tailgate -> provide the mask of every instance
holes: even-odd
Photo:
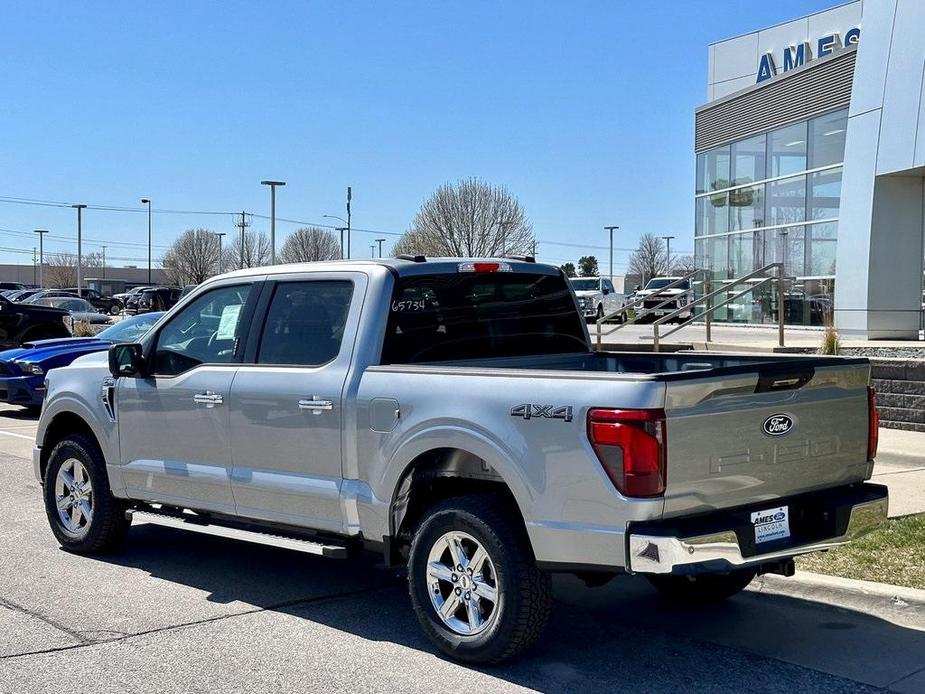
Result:
[[[873,464],[867,460],[869,364],[865,360],[783,359],[783,363],[775,361],[694,379],[680,378],[667,382],[666,399],[668,458],[664,516],[701,512],[773,500],[813,490],[842,485],[869,479]]]

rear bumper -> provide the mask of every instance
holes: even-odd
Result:
[[[763,508],[751,507],[690,518],[631,525],[627,534],[627,569],[633,573],[684,574],[724,571],[732,568],[773,563],[797,555],[839,547],[887,523],[888,495],[886,486],[871,484],[859,484],[780,500],[769,500],[763,507],[789,506],[792,517],[791,537],[756,546],[750,514]]]

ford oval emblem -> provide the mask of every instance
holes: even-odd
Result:
[[[763,424],[763,429],[765,433],[771,436],[780,436],[789,433],[793,427],[794,423],[790,416],[783,414],[775,414],[768,417]]]

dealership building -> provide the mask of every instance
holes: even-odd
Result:
[[[699,267],[707,268],[716,282],[738,278],[770,263],[783,262],[787,275],[797,278],[786,285],[784,317],[789,324],[822,325],[832,317],[841,335],[872,338],[917,339],[921,328],[925,247],[925,39],[925,0],[857,0],[828,10],[712,44],[709,48],[707,103],[696,110],[695,252]],[[744,302],[718,309],[717,319],[744,322],[765,322],[777,319],[776,292],[765,286]]]

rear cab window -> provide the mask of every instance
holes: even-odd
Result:
[[[518,272],[460,273],[403,276],[397,280],[389,308],[389,315],[381,360],[381,364],[409,364],[495,357],[507,357],[585,352],[589,349],[585,329],[566,280],[560,275]]]

